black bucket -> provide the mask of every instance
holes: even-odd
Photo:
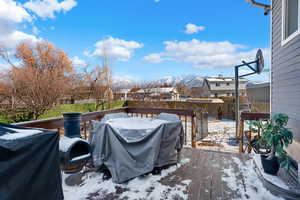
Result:
[[[70,113],[65,113],[63,114],[64,120],[64,128],[65,136],[72,138],[77,137],[81,138],[80,133],[80,127],[81,117],[81,113],[77,112],[68,112]]]

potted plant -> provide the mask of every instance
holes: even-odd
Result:
[[[256,130],[261,129],[261,136],[258,141],[259,144],[265,146],[271,150],[269,154],[261,154],[261,160],[264,171],[269,174],[276,175],[280,167],[289,170],[291,165],[290,159],[285,149],[288,145],[292,143],[293,139],[293,135],[291,131],[286,128],[289,117],[285,114],[276,114],[270,119],[266,121],[255,121],[251,122],[250,127],[251,129]]]

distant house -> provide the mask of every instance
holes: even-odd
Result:
[[[186,83],[187,86],[190,90],[190,95],[188,95],[192,98],[201,98],[210,97],[209,87],[207,83],[204,78],[200,77],[198,77]]]
[[[116,99],[119,99],[125,101],[128,99],[128,95],[130,91],[130,89],[118,89],[120,90],[116,90],[115,95],[114,95]]]
[[[264,83],[248,83],[246,86],[246,92],[248,99],[251,103],[258,102],[270,102],[270,82],[266,82]]]
[[[205,90],[206,85],[207,85],[209,92],[209,97],[216,97],[214,98],[223,97],[227,97],[234,96],[235,94],[235,79],[231,77],[224,77],[221,75],[217,76],[219,77],[209,77],[204,80],[206,83],[203,84]],[[247,79],[241,78],[239,80],[239,91],[241,96],[245,96],[246,94],[246,85],[248,81]]]
[[[152,88],[150,91],[150,96],[152,99],[169,100],[178,100],[179,98],[179,94],[175,87],[158,87],[156,88]]]
[[[264,83],[248,83],[246,87],[246,92],[249,103],[250,101],[251,106],[251,110],[254,112],[270,112],[270,82],[266,82]]]
[[[179,94],[176,89],[177,88],[171,87],[157,87],[153,88],[131,88],[127,94],[127,100],[178,100],[179,98]]]
[[[146,93],[142,88],[134,88],[130,89],[127,95],[127,99],[130,100],[144,100]]]

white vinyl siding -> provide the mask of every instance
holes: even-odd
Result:
[[[289,117],[289,121],[288,126],[294,135],[294,143],[288,148],[290,155],[300,163],[300,100],[300,51],[300,34],[295,35],[289,42],[282,46],[282,41],[283,25],[282,19],[283,5],[282,0],[272,0],[272,48],[271,59],[272,57],[271,66],[272,64],[271,71],[271,110],[272,114],[281,113],[286,113]]]

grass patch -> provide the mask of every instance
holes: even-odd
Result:
[[[63,113],[68,112],[79,112],[84,113],[98,111],[95,109],[96,105],[95,103],[81,103],[79,104],[63,104],[57,105],[40,117],[38,118],[41,119],[46,119],[51,118],[62,117]],[[112,103],[112,109],[115,108],[120,108],[124,106],[124,101],[115,101],[113,102]],[[15,122],[11,120],[6,118],[3,114],[0,113],[0,122],[5,123],[13,123]],[[97,110],[108,109],[108,106],[106,102],[103,107],[101,105],[100,108]]]
[[[0,122],[3,123],[13,123],[15,122],[11,120],[6,118],[5,115],[4,115],[0,113]]]
[[[58,105],[54,107],[39,118],[40,119],[45,119],[49,118],[62,117],[63,113],[68,112],[79,112],[84,113],[97,111],[95,108],[95,103],[82,103],[78,104],[64,104]],[[112,109],[115,108],[119,108],[123,107],[124,103],[124,101],[116,101],[112,102]],[[106,102],[104,105],[104,109],[108,109],[108,106]],[[98,108],[98,111],[103,109],[101,105],[99,110]]]

